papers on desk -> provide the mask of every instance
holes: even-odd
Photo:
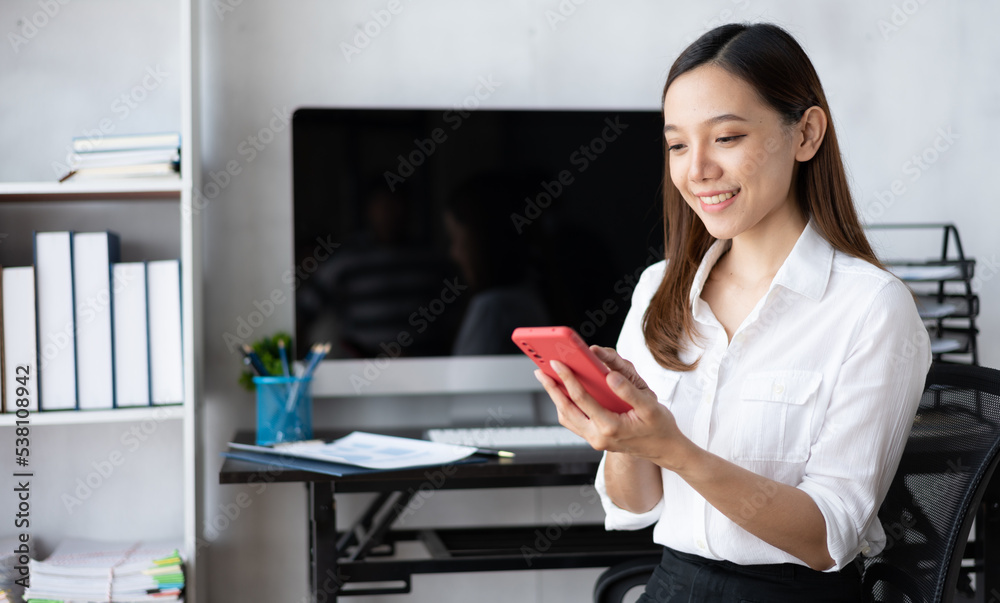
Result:
[[[404,438],[363,432],[354,432],[349,435],[329,443],[315,440],[302,442],[293,442],[267,447],[230,443],[230,448],[241,451],[270,454],[276,456],[287,456],[378,470],[390,470],[450,464],[465,459],[477,451],[474,447],[437,443],[419,439]]]
[[[68,602],[136,603],[150,601],[181,601],[185,580],[177,545],[173,543],[105,542],[83,539],[67,539],[62,541],[46,560],[30,562],[31,585],[25,592],[25,601]]]
[[[21,543],[16,537],[0,538],[0,603],[22,603],[23,588],[14,581],[27,577],[18,571],[18,555],[16,551]]]

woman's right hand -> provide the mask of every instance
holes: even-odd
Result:
[[[676,424],[668,410],[658,402],[657,398],[629,361],[625,360],[612,348],[594,346],[589,347],[610,370],[608,382],[614,392],[633,407],[628,413],[619,414],[603,408],[586,392],[569,369],[561,364],[553,363],[553,367],[561,376],[569,396],[563,394],[552,379],[539,370],[535,373],[556,405],[560,423],[585,439],[593,448],[606,451],[604,473],[607,492],[612,501],[620,508],[636,513],[649,511],[663,496],[660,468],[656,463],[656,452],[662,450],[670,433],[676,432]]]
[[[556,406],[559,423],[584,438],[594,449],[628,454],[649,460],[667,469],[674,470],[685,464],[697,447],[681,433],[671,412],[659,402],[656,395],[639,375],[632,364],[609,348],[597,348],[594,353],[611,369],[606,378],[607,384],[614,393],[632,407],[628,412],[618,413],[604,408],[586,390],[569,367],[555,360],[550,363],[566,390],[559,387],[558,382],[538,369],[535,374]]]

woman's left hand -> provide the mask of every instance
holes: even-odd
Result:
[[[570,369],[557,361],[550,362],[570,396],[563,394],[555,381],[537,369],[535,374],[556,406],[560,423],[583,438],[596,450],[626,453],[633,456],[648,459],[665,468],[672,470],[679,470],[696,449],[693,443],[681,433],[671,412],[658,402],[656,394],[639,378],[629,379],[624,375],[637,376],[630,362],[620,357],[612,348],[600,348],[594,350],[611,370],[607,377],[607,383],[614,393],[632,406],[632,410],[620,414],[606,409],[587,393]]]

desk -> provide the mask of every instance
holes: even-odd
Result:
[[[335,601],[338,595],[402,594],[410,592],[412,574],[603,567],[644,555],[659,556],[663,549],[652,541],[651,528],[639,531],[606,532],[602,525],[547,525],[405,530],[389,530],[414,495],[429,488],[435,490],[563,486],[593,483],[601,453],[588,449],[519,451],[514,459],[490,458],[487,462],[334,477],[305,471],[267,469],[265,465],[226,458],[219,476],[221,484],[258,483],[266,470],[270,482],[303,482],[308,490],[310,550],[310,589],[314,601]],[[336,493],[379,493],[376,498],[349,530],[336,532]],[[427,559],[386,559],[395,552],[397,542],[420,541],[430,555]],[[369,582],[393,582],[399,585],[355,588],[347,585]],[[234,441],[253,444],[253,432],[240,432]],[[317,437],[332,439],[347,433],[317,433]],[[416,437],[419,433],[396,430],[391,434]]]

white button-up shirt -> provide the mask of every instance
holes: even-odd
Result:
[[[630,360],[662,404],[671,410],[681,431],[698,446],[762,476],[799,488],[812,498],[825,518],[828,550],[840,570],[861,551],[881,552],[886,538],[876,513],[893,477],[919,403],[931,359],[929,340],[909,289],[893,275],[834,249],[809,223],[774,278],[769,289],[736,331],[731,341],[700,293],[712,268],[729,243],[717,241],[706,254],[695,277],[690,298],[699,337],[680,356],[686,364],[700,357],[696,371],[672,372],[658,365],[644,343],[641,325],[643,315],[664,274],[664,261],[648,267],[638,281],[616,350]],[[653,541],[680,551],[741,564],[803,562],[747,532],[721,513],[672,471],[662,470],[663,498],[650,512],[635,514],[617,507],[606,494],[603,460],[596,479],[609,530],[642,528],[655,522]],[[774,493],[763,491],[743,501],[741,513],[752,514]]]

